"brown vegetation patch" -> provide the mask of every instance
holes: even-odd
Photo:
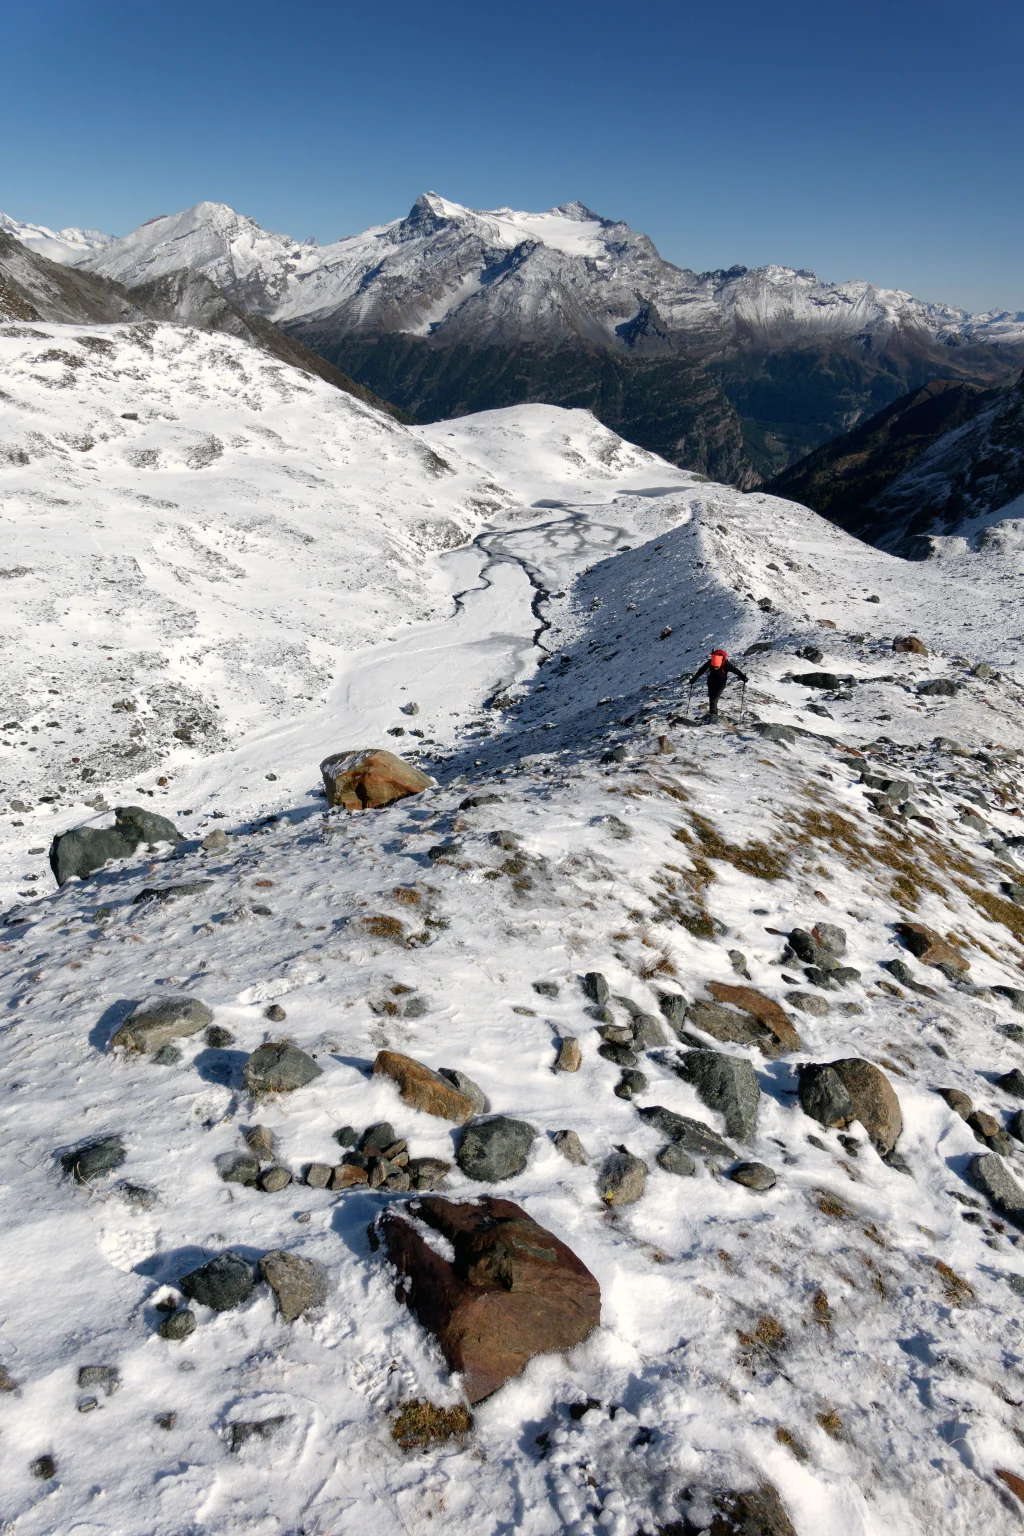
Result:
[[[978,910],[990,920],[1000,924],[1009,930],[1017,941],[1024,943],[1024,909],[1010,901],[978,887],[959,882],[958,886]]]
[[[794,1433],[784,1426],[776,1427],[775,1438],[777,1442],[787,1447],[799,1463],[806,1463],[809,1459],[809,1453],[805,1445]]]
[[[472,1428],[472,1416],[463,1404],[445,1409],[424,1400],[407,1400],[400,1404],[391,1428],[392,1437],[403,1450],[428,1448],[451,1440],[464,1438]]]
[[[740,872],[762,880],[771,881],[783,878],[787,871],[788,860],[785,854],[781,854],[760,841],[754,840],[745,845],[731,844],[724,839],[706,818],[694,812],[691,817],[693,828],[701,844],[705,859],[719,860],[730,864]]]
[[[952,1306],[962,1306],[974,1299],[974,1291],[970,1284],[946,1263],[941,1260],[935,1260],[935,1267],[942,1283],[945,1300]]]
[[[366,933],[374,937],[398,942],[404,938],[404,925],[400,920],[392,916],[378,914],[361,918],[361,926]]]

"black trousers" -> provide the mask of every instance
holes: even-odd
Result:
[[[708,680],[709,712],[713,715],[717,713],[718,701],[726,686],[727,676],[723,669],[709,669]]]

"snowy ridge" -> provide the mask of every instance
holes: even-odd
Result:
[[[1024,1246],[964,1177],[970,1158],[987,1149],[935,1089],[956,1087],[1005,1126],[1021,1101],[999,1078],[1024,1062],[1024,1035],[1010,997],[1024,963],[1024,925],[1004,886],[1022,879],[1018,552],[969,547],[919,566],[859,543],[800,506],[702,482],[623,444],[584,413],[525,407],[409,430],[222,337],[158,326],[96,330],[5,327],[4,594],[34,581],[18,645],[0,646],[4,684],[25,686],[28,730],[0,753],[28,778],[32,756],[66,772],[66,794],[0,814],[7,877],[46,869],[40,846],[93,811],[71,793],[142,805],[174,818],[188,839],[55,891],[49,877],[18,885],[0,928],[0,1062],[11,1194],[0,1212],[0,1438],[5,1453],[4,1518],[23,1536],[87,1530],[91,1536],[255,1536],[445,1530],[456,1536],[619,1536],[710,1527],[719,1491],[774,1486],[797,1536],[947,1536],[1011,1528],[1011,1497],[997,1471],[1021,1472],[1019,1393]],[[382,1046],[473,1076],[498,1112],[526,1120],[537,1133],[524,1171],[495,1187],[570,1245],[602,1285],[602,1325],[570,1355],[545,1354],[478,1408],[468,1440],[403,1453],[390,1434],[399,1402],[459,1403],[462,1387],[404,1305],[366,1230],[391,1194],[318,1190],[301,1182],[306,1164],[338,1158],[337,1128],[389,1119],[415,1155],[452,1159],[458,1133],[406,1105],[369,1067]],[[702,1162],[688,1179],[657,1163],[665,1139],[636,1110],[656,1104],[725,1129],[676,1070],[677,1040],[638,1053],[646,1087],[622,1098],[578,980],[589,969],[607,976],[616,1023],[737,980],[737,953],[752,985],[784,1007],[803,1043],[775,1058],[692,1031],[688,1040],[750,1060],[761,1092],[753,1138],[738,1151],[775,1169],[775,1188],[758,1195]],[[265,1285],[236,1310],[196,1308],[196,1332],[175,1344],[156,1332],[183,1274],[227,1247],[249,1258],[280,1248],[324,1265],[328,1297],[312,1315],[284,1324]],[[71,786],[71,744],[46,737],[50,709],[93,745],[103,722],[154,718],[142,654],[229,715],[231,741],[167,742]],[[881,1160],[859,1122],[840,1135],[802,1113],[796,1068],[851,1055],[879,1064],[900,1099],[902,1166]],[[417,756],[438,786],[377,814],[325,810],[315,766],[328,751],[366,742]],[[182,1038],[165,1065],[108,1048],[131,1005],[150,993],[200,997],[232,1039]],[[282,1033],[316,1057],[323,1075],[293,1094],[253,1103],[239,1071],[249,1051]],[[270,1126],[293,1182],[275,1194],[221,1181],[216,1168],[256,1120]],[[857,980],[830,991],[806,978],[782,935],[822,921],[842,927]],[[730,683],[720,728],[705,727],[685,679],[715,641],[749,674],[744,712]],[[967,984],[913,960],[895,934],[903,918],[949,933],[972,963]],[[644,1198],[615,1210],[598,1199],[597,1170],[619,1145],[648,1163]],[[59,1157],[84,1141],[118,1133],[126,1162],[88,1187],[61,1176]],[[875,810],[863,773],[911,782],[907,800]],[[558,1039],[580,1039],[579,1072],[551,1072]],[[203,881],[178,902],[138,901],[143,889]],[[552,1138],[574,1128],[591,1162],[570,1165]],[[82,1367],[117,1371],[113,1393],[79,1384]],[[933,655],[893,653],[893,634],[918,632]],[[486,1188],[454,1169],[446,1192],[470,1200]],[[282,696],[292,666],[316,708]],[[838,674],[834,690],[795,680],[818,667]],[[1005,1164],[1024,1181],[1024,1150],[1010,1141]],[[918,683],[942,678],[955,695],[918,694]],[[998,675],[971,674],[981,646]],[[922,992],[882,968],[897,959]],[[214,827],[228,847],[201,850]]]
[[[70,227],[55,231],[44,226],[16,220],[0,211],[0,230],[13,236],[30,248],[52,260],[71,265],[78,263],[113,243],[116,238],[95,230]]]

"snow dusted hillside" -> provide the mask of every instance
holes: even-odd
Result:
[[[859,281],[826,284],[807,271],[774,266],[697,274],[662,261],[650,239],[575,202],[538,214],[502,209],[481,213],[427,192],[406,217],[321,247],[265,232],[254,221],[224,205],[204,202],[173,216],[157,218],[81,260],[87,268],[132,285],[185,266],[202,271],[235,300],[285,323],[331,317],[348,331],[396,331],[482,343],[568,331],[608,345],[622,344],[622,328],[653,306],[662,325],[703,345],[733,337],[797,341],[808,336],[848,337],[911,328],[940,340],[1024,342],[1024,317],[1003,312],[979,315]]]
[[[52,260],[69,264],[78,263],[113,243],[115,238],[95,230],[70,227],[55,231],[44,226],[16,220],[0,212],[0,230],[13,236],[30,248]]]
[[[17,1535],[376,1536],[431,1529],[463,1536],[636,1536],[744,1529],[755,1536],[935,1536],[1016,1529],[1021,1509],[1004,1477],[1024,1474],[1019,1376],[1024,1214],[991,1209],[967,1173],[990,1149],[1021,1180],[1022,1024],[1020,619],[1012,551],[962,549],[956,561],[909,564],[850,538],[800,506],[699,481],[622,444],[585,414],[532,406],[410,430],[228,339],[171,327],[10,327],[2,335],[4,589],[17,611],[0,649],[3,684],[24,689],[24,731],[0,751],[35,788],[60,770],[64,792],[0,816],[9,877],[0,945],[0,1077],[7,1112],[0,1299],[2,1518]],[[506,1195],[572,1247],[602,1286],[601,1325],[570,1354],[545,1353],[478,1407],[465,1438],[402,1450],[391,1433],[402,1402],[460,1403],[463,1387],[403,1302],[367,1227],[401,1192],[314,1188],[304,1170],[342,1157],[336,1131],[388,1119],[413,1156],[455,1161],[459,1130],[404,1103],[370,1065],[383,1047],[470,1074],[492,1106],[536,1132],[522,1171],[490,1186],[452,1167],[447,1196]],[[286,1323],[266,1285],[229,1311],[194,1304],[195,1330],[178,1342],[159,1336],[186,1273],[228,1248],[250,1263],[279,1249],[322,1266],[327,1294],[307,1315]],[[187,839],[55,890],[38,848],[91,813],[91,794],[169,815]],[[855,1057],[876,1065],[897,1096],[903,1131],[884,1161],[861,1122],[828,1129],[800,1107],[797,1067]],[[366,743],[417,756],[438,786],[379,813],[326,810],[316,765],[330,750]],[[157,1059],[112,1050],[111,1037],[139,999],[184,994],[209,1005],[217,1032],[181,1038]],[[753,1068],[757,1110],[742,1142],[685,1074],[696,1047]],[[799,1038],[763,1051],[709,1010],[705,986],[743,983],[780,1007]],[[316,1056],[321,1075],[294,1092],[253,1101],[240,1067],[262,1041],[285,1037]],[[709,728],[683,680],[712,642],[725,643],[751,680]],[[273,1193],[220,1176],[260,1123],[292,1180]],[[726,1146],[670,1173],[657,1107],[703,1122]],[[798,959],[785,936],[820,924],[844,931],[843,985]],[[61,1156],[111,1134],[123,1138],[124,1163],[84,1185],[61,1173]],[[191,690],[226,729],[168,739],[159,717],[174,689]],[[618,1147],[648,1165],[641,1199],[609,1207],[597,1182]],[[896,923],[927,923],[957,962],[940,971],[902,948]],[[113,720],[146,756],[97,755],[92,778],[71,782]],[[609,1027],[580,986],[587,971],[607,978]],[[760,1192],[730,1177],[752,1159],[775,1176]],[[580,1041],[579,1071],[550,1070],[567,1036]],[[553,1138],[575,1130],[588,1161],[568,1162]],[[893,652],[892,637],[910,631],[933,653]]]

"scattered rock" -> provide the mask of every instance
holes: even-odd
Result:
[[[150,1057],[151,1063],[163,1066],[173,1066],[179,1064],[183,1058],[183,1052],[177,1047],[172,1044],[165,1044]]]
[[[115,824],[109,828],[78,827],[55,837],[50,847],[49,860],[55,878],[60,886],[72,878],[86,879],[110,860],[124,859],[133,855],[140,843],[153,844],[168,842],[178,845],[185,838],[169,820],[139,807],[119,807],[115,809]]]
[[[746,1187],[759,1192],[765,1192],[776,1186],[777,1178],[775,1171],[763,1163],[753,1161],[739,1163],[729,1170],[730,1179]]]
[[[728,956],[734,972],[748,980],[751,980],[747,960],[743,952],[734,949],[728,951]]]
[[[218,853],[226,851],[229,846],[229,839],[226,833],[220,829],[214,829],[201,840],[200,846],[203,851],[209,853]]]
[[[620,1067],[634,1067],[639,1059],[630,1047],[613,1041],[605,1040],[598,1048],[598,1054],[603,1058]]]
[[[997,1211],[1015,1226],[1024,1230],[1024,1191],[1012,1176],[1001,1156],[994,1153],[974,1155],[969,1161],[965,1174],[966,1180],[983,1194]]]
[[[564,1129],[554,1133],[553,1142],[558,1152],[570,1162],[579,1166],[586,1166],[590,1160],[577,1133],[570,1129]]]
[[[659,753],[664,754],[672,754],[676,749],[675,744],[669,736],[663,734],[658,736],[657,741],[657,745]]]
[[[408,716],[413,716],[418,715],[420,711],[418,703],[410,701],[399,706],[400,712]]]
[[[1003,985],[994,985],[991,990],[997,994],[1006,997],[1016,1011],[1024,1013],[1024,989]]]
[[[792,681],[802,686],[829,691],[837,691],[845,685],[853,684],[854,680],[851,676],[842,676],[826,671],[792,674]]]
[[[536,1132],[528,1123],[499,1114],[489,1119],[474,1121],[465,1127],[461,1137],[457,1157],[458,1165],[468,1177],[485,1182],[493,1182],[515,1176],[525,1167]]]
[[[552,980],[541,980],[532,982],[532,988],[538,995],[547,997],[553,999],[558,997],[559,993],[559,987],[558,983]]]
[[[407,1170],[412,1187],[422,1191],[435,1190],[443,1188],[447,1175],[451,1172],[452,1164],[435,1156],[410,1159]]]
[[[1024,1099],[1024,1073],[1018,1068],[1014,1068],[996,1078],[996,1085],[1000,1088],[1016,1097]]]
[[[478,1084],[458,1068],[438,1068],[439,1075],[448,1081],[472,1104],[474,1114],[478,1115],[487,1113],[490,1107],[488,1099]]]
[[[322,1070],[310,1056],[290,1042],[269,1042],[261,1046],[248,1057],[242,1068],[243,1075],[251,1093],[255,1096],[292,1091],[309,1083],[322,1074]]]
[[[113,1036],[110,1046],[132,1052],[152,1052],[176,1038],[188,1037],[199,1032],[212,1023],[213,1011],[197,998],[182,995],[149,997],[139,1004]]]
[[[702,1122],[678,1114],[658,1105],[642,1107],[638,1111],[640,1117],[687,1151],[702,1157],[736,1162],[736,1151],[709,1127]]]
[[[709,1050],[692,1050],[683,1054],[673,1065],[679,1075],[695,1087],[702,1102],[709,1108],[723,1115],[727,1134],[741,1141],[750,1141],[754,1134],[760,1090],[753,1068],[748,1060]]]
[[[168,904],[200,894],[213,886],[214,881],[200,880],[156,887],[144,887],[133,899],[133,905],[140,905],[154,902],[162,904]]]
[[[755,1045],[770,1059],[783,1053],[782,1047],[767,1026],[750,1014],[703,999],[698,999],[686,1009],[685,1019],[704,1033],[723,1043]],[[676,1030],[682,1036],[682,1030]]]
[[[633,1015],[632,1032],[634,1049],[645,1051],[658,1048],[666,1044],[666,1038],[663,1028],[655,1017],[649,1014],[637,1012]]]
[[[403,1102],[426,1113],[463,1125],[477,1112],[473,1100],[457,1089],[449,1079],[412,1058],[392,1051],[380,1050],[375,1059],[373,1069],[374,1075],[389,1077],[396,1085]]]
[[[928,650],[924,643],[916,636],[909,635],[902,637],[895,637],[892,643],[892,649],[896,652],[928,655]]]
[[[704,1519],[702,1510],[700,1525],[687,1522],[691,1531],[707,1530],[709,1536],[798,1536],[774,1487],[764,1482],[758,1489],[739,1493],[732,1491],[716,1493]]]
[[[78,1369],[77,1384],[80,1389],[100,1389],[108,1398],[118,1391],[121,1385],[120,1370],[114,1366],[103,1364],[92,1366],[83,1366]]]
[[[264,1011],[264,1017],[271,1022],[283,1022],[286,1018],[286,1013],[283,1007],[276,1003],[271,1003]]]
[[[495,793],[482,793],[467,797],[458,805],[461,811],[471,810],[502,802],[503,797]]]
[[[287,1416],[279,1415],[259,1421],[235,1421],[229,1425],[229,1447],[232,1453],[236,1453],[247,1443],[253,1439],[264,1441],[272,1439],[283,1427],[287,1421]]]
[[[841,957],[846,954],[847,944],[847,935],[845,930],[837,925],[822,922],[815,925],[811,932],[811,936],[820,948],[835,957]]]
[[[386,750],[360,749],[333,754],[320,764],[329,806],[342,806],[350,811],[380,808],[431,787],[433,783],[430,776]]]
[[[5,1367],[0,1366],[0,1393],[12,1393],[17,1390],[18,1384]]]
[[[649,1080],[643,1072],[633,1069],[626,1069],[621,1073],[619,1081],[613,1091],[617,1097],[628,1100],[632,1099],[635,1094],[644,1092],[649,1085]]]
[[[376,1122],[365,1129],[358,1143],[360,1152],[367,1156],[377,1156],[383,1154],[398,1141],[392,1122]]]
[[[224,1182],[249,1185],[255,1182],[259,1174],[259,1160],[250,1153],[236,1152],[228,1152],[218,1156],[214,1161],[220,1177]]]
[[[286,1322],[293,1322],[304,1313],[323,1304],[327,1295],[327,1273],[321,1265],[309,1259],[280,1250],[275,1250],[262,1256],[258,1264],[259,1273],[275,1294],[280,1312]]]
[[[346,1162],[334,1167],[329,1187],[333,1191],[344,1190],[357,1186],[367,1185],[369,1181],[368,1169],[360,1164]]]
[[[519,850],[520,840],[516,833],[508,829],[495,829],[489,835],[489,843],[507,852],[513,852]]]
[[[311,1188],[326,1188],[330,1183],[333,1171],[332,1165],[324,1163],[310,1163],[305,1170],[305,1183]]]
[[[245,1131],[245,1139],[250,1151],[263,1160],[271,1160],[277,1156],[277,1140],[272,1130],[264,1124],[256,1124]]]
[[[916,685],[916,691],[919,696],[955,696],[958,690],[958,684],[951,679],[941,678],[940,679],[928,680],[920,682]]]
[[[180,1289],[191,1300],[219,1311],[231,1310],[247,1301],[255,1285],[255,1272],[252,1266],[238,1254],[227,1249],[213,1259],[182,1277],[179,1283]]]
[[[964,1120],[967,1121],[973,1112],[974,1107],[971,1098],[963,1091],[953,1088],[942,1088],[937,1091],[951,1109]]]
[[[937,996],[936,990],[917,981],[905,962],[899,959],[894,959],[882,962],[883,967],[888,970],[893,977],[904,986],[918,993],[932,997]]]
[[[275,1165],[262,1171],[257,1180],[258,1187],[265,1193],[276,1193],[289,1185],[292,1181],[292,1176],[289,1170],[279,1165]]]
[[[678,1176],[691,1176],[695,1174],[697,1165],[695,1161],[679,1142],[670,1142],[658,1152],[656,1159],[658,1165],[665,1171]]]
[[[716,1001],[733,1005],[757,1019],[769,1029],[786,1051],[795,1051],[803,1048],[799,1034],[779,1004],[754,988],[711,981],[706,984],[707,990]]]
[[[76,1182],[87,1183],[121,1166],[125,1160],[126,1154],[122,1138],[118,1133],[104,1138],[84,1143],[61,1156],[61,1165],[64,1172],[73,1175]]]
[[[52,1455],[46,1454],[37,1458],[30,1463],[30,1471],[33,1476],[39,1479],[48,1480],[56,1477],[56,1462]]]
[[[609,987],[606,979],[602,973],[593,971],[585,974],[582,978],[582,987],[585,994],[594,1004],[603,1005],[609,1000]]]
[[[686,998],[680,994],[670,993],[660,993],[659,998],[659,1006],[664,1017],[672,1029],[678,1034],[683,1027],[686,1019],[688,1006]]]
[[[455,1256],[450,1260],[438,1253],[397,1208],[387,1212],[378,1224],[388,1258],[406,1280],[405,1301],[423,1326],[435,1335],[451,1369],[462,1374],[468,1401],[476,1404],[522,1371],[528,1361],[538,1354],[569,1349],[581,1342],[600,1321],[600,1286],[584,1265],[566,1245],[510,1201],[487,1197],[473,1203],[455,1203],[435,1196],[412,1203],[409,1213],[447,1239]]]
[[[196,1318],[194,1312],[187,1308],[179,1308],[166,1317],[160,1324],[157,1330],[159,1336],[169,1341],[181,1341],[188,1337],[196,1329]]]
[[[207,1028],[204,1037],[204,1042],[210,1049],[226,1049],[234,1043],[234,1035],[229,1031],[219,1026],[212,1025]]]
[[[634,1203],[643,1197],[648,1166],[644,1161],[622,1148],[608,1156],[602,1167],[599,1178],[599,1194],[606,1205],[618,1207]]]
[[[753,728],[759,736],[770,741],[781,744],[794,744],[798,739],[798,734],[795,728],[786,725],[763,722],[756,722]]]
[[[889,1081],[879,1068],[859,1058],[845,1058],[828,1064],[809,1064],[800,1068],[799,1090],[801,1105],[806,1113],[823,1125],[844,1127],[856,1119],[861,1123],[881,1156],[886,1157],[891,1153],[902,1130],[902,1117],[897,1097]]]
[[[561,1039],[558,1046],[558,1050],[553,1070],[561,1072],[576,1072],[580,1067],[582,1059],[579,1042],[576,1037],[569,1036]]]
[[[786,1002],[798,1010],[814,1017],[825,1017],[830,1010],[827,1000],[815,993],[796,990],[785,993]]]
[[[895,930],[911,953],[923,964],[934,967],[949,965],[955,970],[964,971],[970,969],[970,961],[957,949],[932,929],[922,924],[914,922],[900,922],[895,925]]]

